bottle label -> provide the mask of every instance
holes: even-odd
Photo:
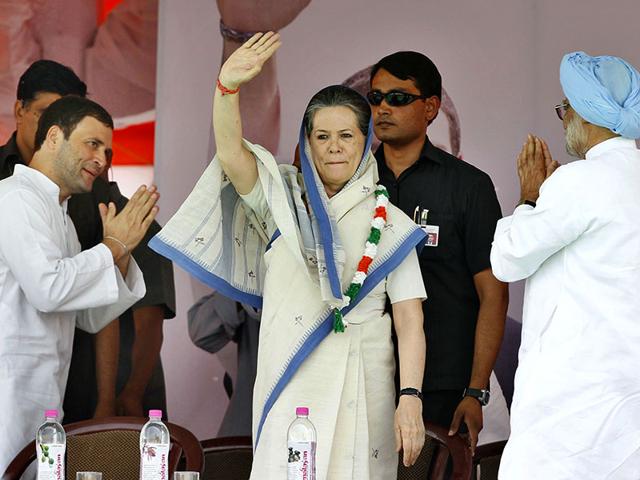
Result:
[[[144,444],[144,445],[141,451],[141,469],[140,480],[169,480],[168,462],[169,456],[169,445],[153,444]]]
[[[315,464],[316,442],[287,442],[288,449],[287,480],[315,480]]]
[[[37,480],[65,480],[65,454],[66,446],[63,444],[44,444],[36,443],[37,469]]]

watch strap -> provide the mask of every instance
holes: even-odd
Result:
[[[405,395],[414,396],[420,399],[420,400],[424,399],[421,391],[415,388],[407,387],[409,388],[404,388],[400,390],[399,394],[400,396]]]
[[[487,405],[489,400],[489,391],[484,389],[477,389],[466,387],[463,393],[463,397],[469,396],[474,398],[478,400],[483,406]]]

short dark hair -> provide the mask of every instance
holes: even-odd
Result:
[[[48,131],[52,126],[56,125],[60,127],[64,134],[64,138],[68,139],[71,134],[79,123],[86,117],[93,117],[108,127],[112,129],[114,128],[113,120],[109,113],[100,105],[86,98],[73,95],[67,95],[57,100],[49,105],[42,115],[39,120],[35,138],[35,151],[38,151],[45,139]]]
[[[370,84],[376,74],[380,69],[384,69],[394,76],[402,80],[410,79],[414,81],[421,94],[427,97],[435,96],[441,99],[442,91],[442,81],[440,73],[434,63],[425,55],[417,52],[409,51],[401,51],[389,55],[383,58],[372,67],[370,79]]]
[[[72,95],[76,95],[82,97],[86,96],[87,87],[85,83],[76,75],[72,69],[55,61],[47,60],[38,60],[31,64],[22,75],[19,80],[17,88],[17,99],[22,101],[24,104],[34,100],[38,93],[44,92],[57,94],[61,96]]]
[[[311,99],[305,110],[304,116],[303,120],[307,136],[310,135],[313,129],[313,117],[318,110],[328,107],[344,106],[353,111],[356,116],[359,128],[365,137],[367,137],[371,115],[371,110],[369,104],[365,98],[353,89],[342,85],[334,85],[324,88],[315,94]]]

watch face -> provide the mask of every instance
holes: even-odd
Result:
[[[489,390],[485,390],[466,388],[464,394],[466,396],[470,396],[477,399],[481,404],[481,405],[485,406],[489,403],[490,395]]]

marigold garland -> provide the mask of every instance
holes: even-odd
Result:
[[[376,206],[373,218],[371,222],[371,229],[366,242],[363,256],[358,263],[357,269],[352,281],[343,296],[343,301],[342,308],[346,308],[357,296],[367,276],[368,270],[377,253],[377,246],[380,240],[381,234],[387,219],[387,208],[389,200],[389,195],[385,187],[381,185],[377,185],[375,190]],[[348,324],[339,308],[335,308],[333,327],[335,333],[343,332]]]

